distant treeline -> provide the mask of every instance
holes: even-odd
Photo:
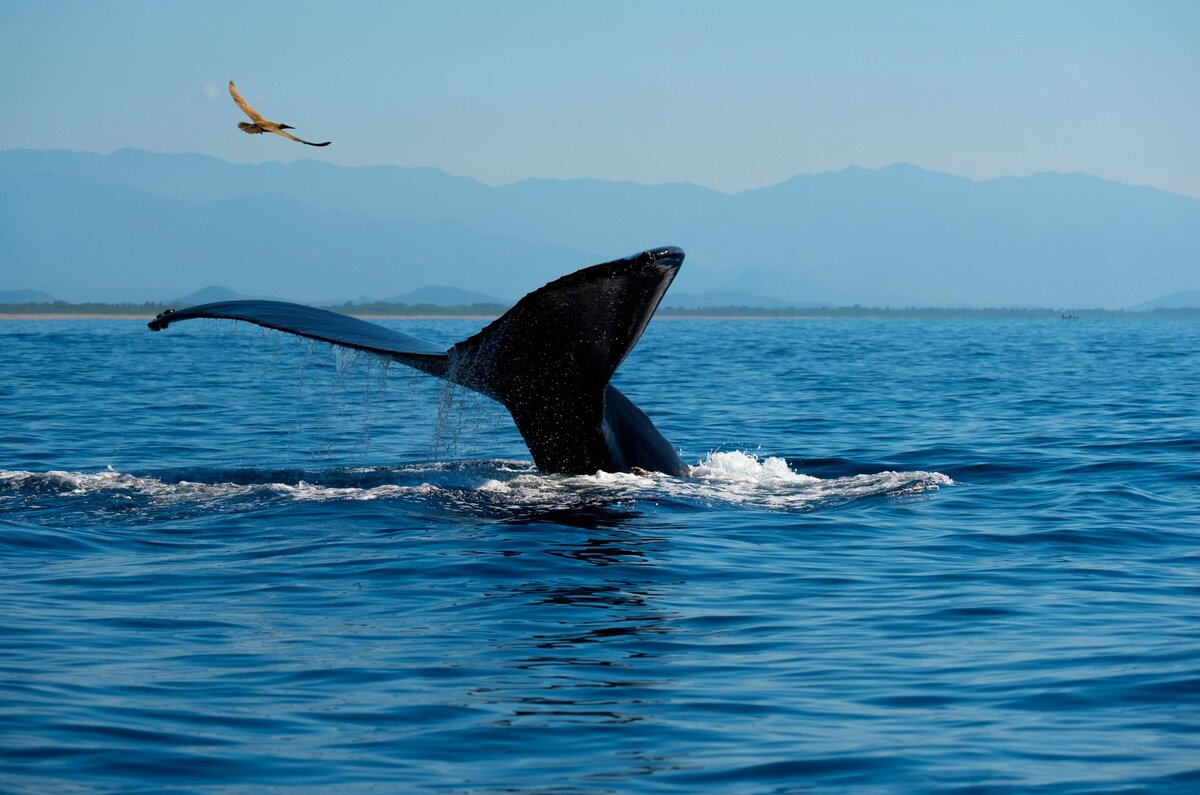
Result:
[[[656,315],[664,317],[699,318],[975,318],[1052,318],[1071,319],[1136,317],[1175,318],[1200,318],[1200,308],[1157,309],[1140,311],[1093,309],[980,309],[958,308],[876,308],[860,306],[800,309],[796,308],[772,309],[749,307],[726,306],[703,308],[660,308]],[[504,313],[510,306],[497,303],[446,306],[384,302],[326,305],[331,311],[360,316],[405,316],[438,317],[463,316],[496,317]],[[74,303],[55,301],[30,303],[0,303],[0,315],[83,315],[142,316],[151,318],[167,307],[162,303]]]
[[[0,315],[140,315],[149,314],[151,318],[165,307],[160,303],[73,303],[62,301],[48,302],[0,303]]]

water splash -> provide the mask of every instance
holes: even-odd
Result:
[[[118,472],[44,472],[0,471],[0,501],[53,496],[68,500],[77,497],[127,495],[161,506],[193,503],[196,508],[232,498],[276,498],[289,501],[400,500],[412,496],[430,497],[494,508],[553,508],[593,502],[677,501],[700,507],[710,504],[780,510],[804,510],[871,497],[914,494],[954,483],[939,472],[882,472],[830,479],[815,478],[792,470],[783,458],[763,458],[736,450],[709,454],[693,468],[689,479],[648,472],[600,472],[583,476],[538,473],[527,461],[465,461],[391,467],[362,467],[301,474],[288,482],[275,479],[282,473],[240,473],[235,479],[220,471],[190,473],[193,479],[173,478],[167,473],[149,476]]]
[[[167,508],[192,510],[231,509],[270,502],[394,501],[401,506],[410,499],[441,501],[471,511],[547,510],[602,503],[675,502],[699,508],[718,505],[762,510],[805,511],[872,497],[894,497],[936,489],[954,481],[937,472],[883,472],[824,479],[793,471],[782,457],[759,458],[743,451],[712,452],[692,468],[692,478],[678,478],[658,473],[599,473],[583,476],[548,475],[537,472],[529,462],[499,460],[427,463],[396,467],[361,467],[307,472],[233,471],[211,470],[139,475],[109,470],[97,472],[62,472],[0,471],[0,503],[24,505],[49,499],[84,501],[78,509],[102,511],[112,499],[135,499],[148,511]]]

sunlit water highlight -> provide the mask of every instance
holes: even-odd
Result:
[[[130,321],[1,321],[0,556],[0,791],[389,792],[1193,791],[1200,783],[1200,327],[1193,321],[837,320],[809,321],[656,321],[618,374],[618,383],[681,449],[695,477],[599,473],[578,478],[537,474],[507,415],[483,399],[376,361],[232,323],[187,324],[156,335]],[[395,321],[402,331],[447,344],[476,330],[472,321]]]

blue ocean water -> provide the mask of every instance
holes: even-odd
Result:
[[[440,793],[1189,792],[1200,788],[1200,322],[1181,320],[693,320],[657,319],[615,379],[696,467],[694,478],[538,475],[507,414],[487,401],[375,359],[228,322],[189,323],[152,335],[139,320],[0,321],[0,790],[7,792],[436,792]],[[408,333],[448,344],[478,329],[478,321],[385,321]]]

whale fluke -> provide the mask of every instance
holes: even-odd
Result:
[[[608,382],[619,365],[637,342],[685,258],[680,248],[666,247],[576,271],[530,293],[484,329],[447,350],[374,323],[314,307],[276,301],[227,301],[201,305],[159,315],[147,325],[156,332],[182,320],[197,318],[234,319],[384,356],[476,391],[507,406],[539,469],[549,473],[589,474],[602,470],[612,472],[639,469],[686,476],[688,469],[675,450],[642,411]]]

